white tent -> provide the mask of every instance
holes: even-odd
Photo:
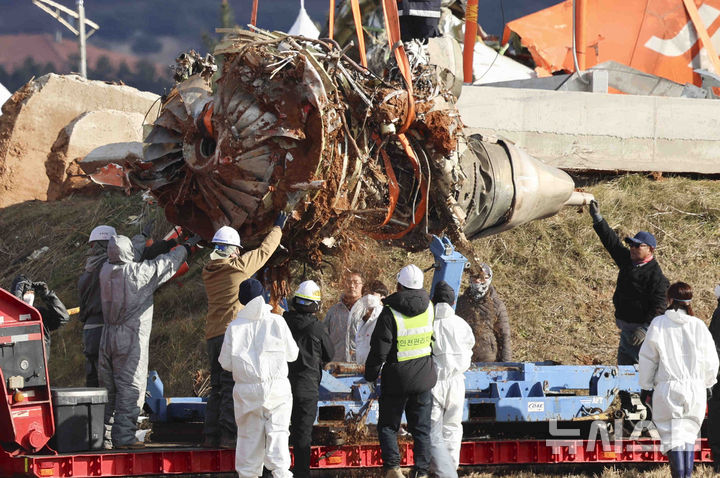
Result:
[[[0,109],[4,103],[10,98],[11,94],[1,83],[0,86]],[[2,114],[1,110],[0,112],[0,116]]]
[[[319,31],[310,17],[304,7],[304,0],[300,0],[300,11],[294,23],[287,34],[303,36],[309,38],[317,39],[320,33]]]

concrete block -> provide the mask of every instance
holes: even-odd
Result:
[[[465,85],[458,105],[463,121],[472,132],[506,138],[536,157],[551,165],[565,169],[618,171],[690,172],[708,174],[720,174],[720,101],[715,100],[522,89],[471,86]]]
[[[84,157],[78,163],[84,173],[91,174],[107,164],[114,162],[120,164],[126,161],[139,161],[143,160],[143,146],[141,137],[140,141],[130,142],[123,142],[107,144],[98,147],[93,150]]]
[[[46,164],[53,145],[64,128],[83,113],[100,110],[115,110],[140,114],[152,118],[156,117],[159,104],[157,95],[127,86],[109,84],[104,82],[87,80],[75,75],[63,75],[49,74],[32,81],[16,92],[3,106],[3,114],[0,118],[0,207],[35,199],[44,200],[48,198],[51,181],[46,172]],[[62,176],[59,171],[53,175]]]
[[[82,114],[65,127],[61,131],[52,147],[46,163],[46,171],[50,182],[47,195],[48,200],[56,200],[62,198],[68,191],[66,186],[67,170],[70,163],[79,161],[92,151],[109,143],[132,142],[137,143],[142,142],[144,114],[137,112],[129,112],[114,110],[96,110]]]

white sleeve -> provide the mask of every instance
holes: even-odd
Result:
[[[147,281],[145,285],[150,287],[150,290],[154,291],[164,283],[168,281],[173,277],[187,257],[187,252],[185,247],[179,246],[174,249],[151,260],[148,260],[138,263],[141,271],[138,277],[142,277]]]
[[[657,342],[654,340],[658,332],[655,324],[658,322],[652,322],[649,328],[645,339],[642,344],[639,354],[639,384],[642,390],[654,390],[655,378],[658,367],[659,355],[657,349]]]
[[[460,318],[464,326],[462,335],[463,339],[462,347],[463,359],[463,364],[464,368],[463,372],[468,370],[471,365],[472,354],[475,343],[475,339],[474,334],[471,327],[464,320]]]
[[[717,381],[718,370],[720,366],[720,363],[714,341],[711,334],[703,324],[702,337],[703,347],[701,356],[704,357],[705,373],[704,372],[705,380],[705,387],[708,388],[712,387]]]
[[[218,361],[223,369],[232,372],[232,327],[228,327],[226,331],[220,353],[218,359]]]

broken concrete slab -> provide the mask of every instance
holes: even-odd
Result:
[[[127,142],[121,142],[102,145],[89,152],[85,157],[78,161],[78,164],[84,173],[91,174],[109,163],[117,163],[121,164],[127,161],[141,161],[143,158],[143,145],[141,141]]]
[[[110,143],[142,142],[144,114],[137,112],[130,112],[114,110],[97,110],[84,113],[63,128],[53,146],[46,162],[46,170],[50,183],[48,189],[48,200],[56,200],[62,198],[69,192],[66,184],[68,164],[78,161],[97,148]]]
[[[110,109],[141,114],[149,113],[150,117],[157,116],[158,96],[152,93],[140,91],[129,86],[108,84],[104,82],[87,80],[75,75],[63,75],[49,74],[32,81],[16,92],[3,106],[3,114],[0,118],[0,207],[34,199],[46,200],[48,196],[50,180],[46,173],[45,164],[52,147],[61,131],[72,121],[85,112]]]
[[[464,86],[458,105],[464,123],[474,132],[508,139],[536,157],[553,166],[571,170],[683,172],[709,174],[720,174],[720,135],[720,102],[716,100],[553,91],[473,86]]]

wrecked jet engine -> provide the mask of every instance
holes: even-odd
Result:
[[[238,229],[244,242],[253,245],[263,238],[279,210],[294,211],[283,243],[313,258],[320,244],[331,247],[362,233],[378,239],[394,240],[408,248],[426,246],[426,233],[452,233],[468,238],[496,233],[526,222],[555,214],[564,205],[581,203],[586,199],[574,192],[574,183],[566,173],[538,162],[508,142],[484,140],[478,136],[466,136],[453,97],[439,68],[429,63],[418,44],[409,54],[413,80],[411,96],[395,67],[381,77],[354,63],[333,40],[312,40],[274,32],[237,30],[220,43],[214,53],[223,56],[222,69],[215,83],[211,82],[212,70],[196,68],[165,97],[159,114],[145,140],[144,160],[131,165],[130,180],[153,193],[169,219],[209,240],[216,229],[226,224]],[[410,97],[416,114],[404,138],[395,134],[407,114]]]

